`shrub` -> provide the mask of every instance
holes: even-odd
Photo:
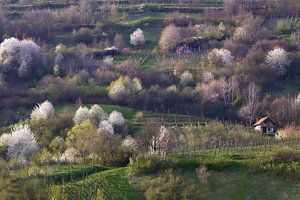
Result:
[[[193,75],[188,71],[184,71],[180,77],[180,83],[185,86],[186,85],[188,85],[192,83],[193,81]]]
[[[147,200],[175,199],[190,200],[196,200],[207,199],[207,195],[203,189],[201,191],[201,188],[197,185],[191,181],[184,177],[179,175],[171,170],[166,170],[163,174],[158,177],[151,180],[147,180],[143,182],[143,186],[145,191],[145,195]]]
[[[143,155],[138,155],[129,165],[129,172],[131,175],[135,175],[150,174],[156,173],[162,170],[164,170],[170,167],[171,163],[166,160],[165,160],[158,156],[153,155],[149,156]]]
[[[287,126],[283,128],[278,130],[276,136],[276,138],[280,139],[285,138],[299,138],[300,136],[299,127],[291,126]]]
[[[300,153],[290,148],[286,147],[282,147],[282,148],[275,149],[272,151],[266,156],[265,160],[269,162],[280,163],[287,163],[296,162],[300,162]]]
[[[182,35],[182,31],[180,27],[176,27],[176,26],[172,24],[163,29],[161,35],[160,39],[159,44],[161,48],[166,50],[170,50],[174,48],[178,45],[179,42],[183,40]]]
[[[77,32],[75,33],[73,37],[74,37],[74,41],[77,43],[82,43],[89,44],[93,42],[93,35],[91,31],[92,30],[90,30],[86,28],[82,28]]]

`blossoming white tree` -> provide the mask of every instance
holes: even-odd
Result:
[[[180,83],[183,85],[187,85],[193,82],[193,75],[188,71],[184,71],[182,75],[180,77]]]
[[[121,100],[125,100],[129,101],[134,100],[134,99],[138,93],[139,92],[142,90],[142,84],[140,80],[141,79],[135,78],[131,79],[130,77],[126,76],[120,76],[118,80],[113,81],[108,88],[109,96],[112,99],[116,101]]]
[[[137,29],[131,34],[130,35],[130,43],[135,46],[140,45],[145,43],[145,41],[144,34],[142,30],[138,28],[139,29]]]
[[[31,156],[38,152],[38,146],[36,142],[36,140],[28,125],[19,125],[12,129],[11,136],[7,142],[8,149],[8,153],[9,157],[13,158],[17,158],[23,160],[25,160]]]
[[[223,49],[213,49],[207,56],[210,63],[217,63],[221,62],[225,67],[228,67],[233,65],[233,61],[234,57],[232,56],[230,51],[222,48]]]
[[[59,160],[62,162],[74,162],[76,157],[78,154],[78,153],[75,148],[69,147],[71,148],[67,148],[63,154],[59,157]]]
[[[100,133],[103,133],[107,135],[112,135],[114,134],[114,130],[113,125],[109,122],[111,121],[105,120],[103,121],[101,121],[99,125],[99,128],[98,129]]]
[[[76,124],[78,124],[86,120],[90,119],[91,116],[88,108],[86,107],[82,107],[80,106],[77,110],[73,119],[73,122]]]
[[[98,105],[96,104],[92,106],[89,111],[90,118],[99,122],[100,121],[106,120],[108,118],[108,114]]]
[[[43,67],[45,67],[45,57],[43,56],[41,48],[37,44],[31,40],[20,40],[13,38],[5,39],[0,45],[0,70],[3,73],[16,73],[13,75],[17,75],[21,78],[27,78],[33,74],[40,74],[41,71],[43,71]]]
[[[175,135],[169,130],[164,126],[161,126],[158,135],[157,135],[152,136],[152,137],[150,145],[150,152],[152,153],[165,154],[167,153],[174,148],[175,143],[176,139]]]
[[[31,114],[31,120],[35,122],[43,120],[47,120],[53,118],[55,114],[55,111],[53,106],[52,103],[47,100],[42,103],[37,105],[33,110]]]
[[[122,145],[122,146],[133,152],[135,152],[137,150],[138,146],[137,142],[130,136],[128,136],[123,140]]]
[[[290,64],[290,61],[287,55],[287,53],[284,49],[277,47],[276,46],[273,50],[269,51],[266,57],[266,62],[271,69],[278,75],[284,75],[286,72],[286,66],[287,68]]]
[[[122,113],[115,111],[113,111],[109,116],[109,121],[112,125],[117,126],[123,126],[125,124],[125,120],[122,114]]]

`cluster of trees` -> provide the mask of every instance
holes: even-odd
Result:
[[[44,74],[47,70],[45,61],[45,57],[41,49],[36,43],[31,40],[19,40],[15,38],[10,38],[4,40],[0,45],[0,73],[5,76],[13,78],[18,77],[24,79],[26,79],[34,77],[38,77]]]

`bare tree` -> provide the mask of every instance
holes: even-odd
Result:
[[[55,17],[53,13],[49,10],[45,10],[47,9],[43,10],[34,10],[30,12],[23,15],[22,19],[24,24],[26,28],[25,33],[27,30],[27,34],[34,37],[44,38],[45,36],[49,36],[50,32],[53,28],[55,20]]]
[[[234,99],[235,99],[238,86],[238,83],[235,77],[232,77],[228,80],[227,80],[223,77],[218,81],[220,82],[220,86],[219,91],[220,89],[219,95],[221,99],[222,103],[223,101],[224,108],[227,108],[228,104],[234,101]]]
[[[81,43],[79,45],[78,43],[77,49],[77,53],[79,56],[82,62],[82,66],[85,70],[86,65],[85,67],[85,61],[88,54],[88,48],[85,44]]]
[[[245,104],[242,106],[239,112],[239,116],[248,121],[249,125],[251,125],[254,120],[257,116],[260,108],[259,99],[258,94],[259,96],[259,90],[255,84],[256,83],[251,82],[248,87],[244,95],[246,100]]]

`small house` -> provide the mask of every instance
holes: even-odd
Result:
[[[267,116],[265,117],[264,117],[260,119],[253,125],[255,128],[255,130],[259,131],[264,134],[270,135],[274,135],[276,131],[276,124]]]

